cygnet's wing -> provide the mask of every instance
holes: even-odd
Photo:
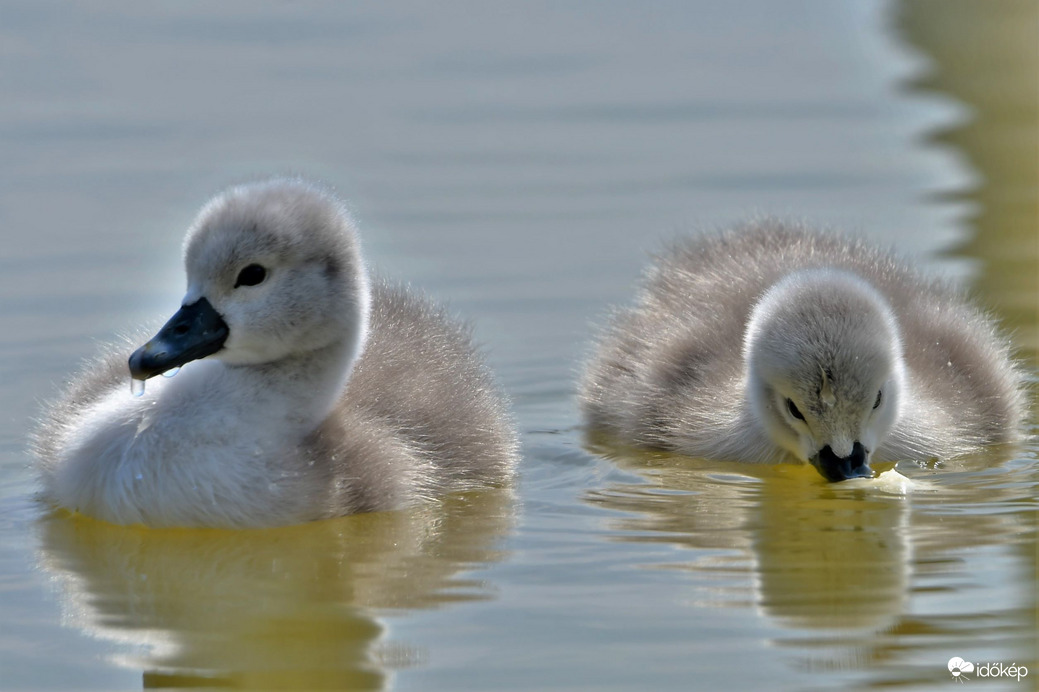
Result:
[[[334,414],[324,427],[320,443],[325,453],[336,460],[334,474],[348,478],[357,500],[363,508],[378,508],[414,496],[508,481],[516,460],[517,440],[505,400],[472,342],[468,327],[446,316],[442,309],[403,288],[376,281],[372,287],[372,310],[367,343]]]

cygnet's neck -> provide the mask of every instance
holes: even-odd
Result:
[[[347,340],[340,340],[320,348],[291,355],[273,362],[251,365],[224,365],[229,397],[236,395],[256,399],[257,409],[263,403],[277,402],[277,407],[266,406],[272,416],[280,415],[292,428],[298,426],[309,431],[329,415],[345,388],[360,351],[360,345]]]

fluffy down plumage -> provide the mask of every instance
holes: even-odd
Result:
[[[32,437],[46,498],[58,505],[115,523],[160,526],[260,527],[291,524],[363,511],[393,509],[448,491],[505,483],[512,475],[517,449],[516,433],[505,401],[472,343],[468,328],[408,289],[368,279],[352,223],[341,204],[328,192],[299,180],[277,180],[231,188],[206,205],[189,231],[184,250],[189,284],[181,312],[130,360],[139,379],[182,364],[176,377],[149,379],[143,397],[132,396],[126,367],[135,342],[128,340],[111,346],[74,376],[63,396],[47,409]],[[200,318],[199,305],[213,308]]]
[[[682,239],[655,258],[633,307],[617,311],[599,341],[580,383],[580,401],[588,424],[633,444],[670,449],[694,456],[769,463],[791,458],[813,463],[832,481],[864,474],[830,474],[825,459],[868,465],[870,459],[888,460],[946,458],[1022,439],[1025,408],[1022,373],[1011,358],[1008,342],[992,319],[944,282],[925,278],[896,256],[858,240],[768,220],[720,233]]]

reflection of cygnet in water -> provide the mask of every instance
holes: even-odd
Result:
[[[909,541],[909,500],[900,494],[879,490],[889,484],[891,476],[904,480],[895,471],[867,488],[810,485],[790,478],[776,479],[762,488],[760,503],[753,516],[756,600],[765,613],[789,628],[866,628],[879,631],[896,623],[905,609],[913,555]]]
[[[398,512],[375,512],[281,528],[248,531],[161,529],[119,526],[54,512],[38,521],[39,565],[59,587],[66,624],[86,635],[119,643],[114,661],[122,667],[144,671],[146,687],[265,689],[385,689],[394,668],[423,663],[426,652],[390,635],[378,615],[386,609],[399,614],[492,595],[480,580],[462,572],[504,559],[500,543],[512,526],[514,501],[508,488],[458,494]]]
[[[752,462],[776,462],[788,457],[810,463],[831,482],[874,475],[869,462],[959,457],[988,445],[1020,441],[1024,414],[1023,380],[992,320],[944,284],[923,278],[896,258],[858,241],[768,221],[726,233],[681,241],[657,259],[634,308],[621,312],[606,331],[581,383],[581,403],[589,424],[633,444],[674,450],[691,456]]]
[[[369,281],[354,228],[341,203],[320,188],[295,180],[278,180],[231,188],[206,205],[190,229],[184,246],[188,288],[181,309],[152,340],[131,355],[129,365],[139,396],[131,396],[126,373],[127,345],[113,347],[74,379],[65,396],[49,410],[33,438],[46,496],[55,504],[115,523],[160,526],[254,527],[285,525],[358,512],[396,508],[445,492],[502,483],[511,476],[517,449],[516,436],[503,399],[472,344],[468,330],[423,298],[403,288]],[[144,381],[184,366],[176,377]]]
[[[630,515],[611,522],[621,540],[628,534],[632,542],[664,540],[691,550],[686,566],[697,575],[698,592],[692,602],[702,605],[743,607],[750,601],[780,626],[798,629],[849,628],[876,631],[887,629],[903,615],[913,555],[908,530],[910,503],[906,495],[915,485],[896,472],[886,473],[876,480],[830,485],[805,466],[759,465],[742,467],[739,475],[731,473],[731,464],[623,448],[610,441],[592,440],[591,451],[608,455],[620,468],[640,474],[646,483],[616,484],[588,494],[589,501]]]

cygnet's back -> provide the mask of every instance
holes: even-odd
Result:
[[[789,398],[790,411],[777,412],[784,398],[755,407],[751,378],[755,364],[748,362],[750,320],[797,316],[808,306],[789,304],[805,299],[858,319],[863,303],[878,315],[855,327],[819,316],[812,331],[832,331],[812,346],[819,334],[786,334],[787,347],[765,342],[760,348],[820,362],[788,387],[814,395],[813,408],[846,373],[830,373],[832,361],[855,363],[861,344],[886,329],[887,314],[892,315],[891,368],[905,374],[892,428],[874,452],[887,460],[944,458],[973,451],[983,446],[1020,440],[1024,407],[1021,376],[992,320],[944,282],[926,279],[896,257],[860,241],[769,220],[721,233],[681,240],[657,257],[633,308],[618,311],[603,334],[581,382],[581,403],[589,424],[637,444],[674,449],[690,455],[754,462],[779,461],[796,449],[796,443],[782,444],[781,437],[806,420]],[[879,407],[881,385],[863,394]],[[848,366],[859,370],[843,380],[867,378],[866,366]]]
[[[469,328],[448,318],[441,308],[399,286],[377,281],[372,288],[372,309],[368,339],[343,396],[338,401],[334,412],[307,441],[308,456],[326,466],[331,480],[328,502],[331,509],[350,507],[352,512],[385,509],[443,492],[500,483],[511,476],[517,444],[509,415],[485,364],[473,348]]]

